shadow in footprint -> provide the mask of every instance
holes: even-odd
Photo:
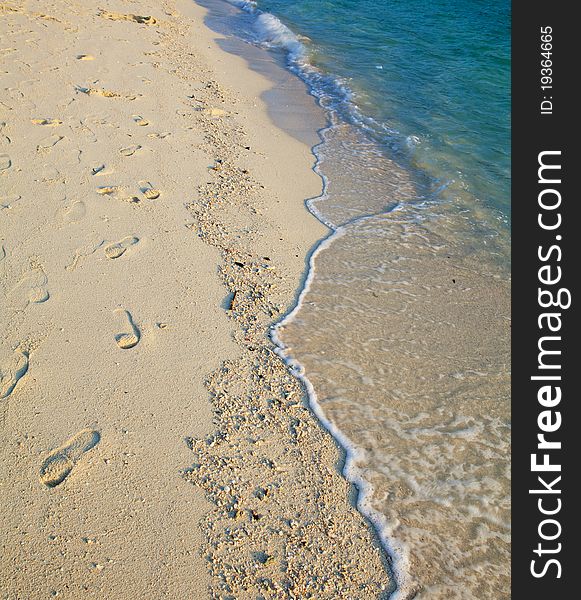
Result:
[[[125,253],[127,249],[139,242],[139,238],[132,236],[127,236],[119,241],[111,244],[107,245],[104,250],[106,257],[110,259],[115,259],[121,257]]]
[[[125,196],[126,191],[123,187],[119,186],[101,186],[96,189],[97,193],[103,196],[109,197],[113,197],[134,204],[139,204],[142,200],[136,196]]]
[[[68,476],[71,472],[73,468],[85,453],[97,445],[100,440],[100,434],[97,430],[86,429],[79,432],[69,439],[61,446],[53,450],[45,460],[41,466],[40,475],[41,482],[48,487],[55,487],[62,483]]]
[[[32,119],[31,122],[32,124],[50,127],[54,127],[58,126],[62,124],[62,121],[58,119],[52,118],[40,118],[38,119]]]
[[[0,399],[4,399],[10,396],[20,379],[25,375],[28,370],[29,362],[29,356],[27,352],[16,350],[10,360],[0,366]]]
[[[140,332],[135,324],[129,311],[122,309],[117,309],[115,313],[122,313],[125,317],[127,323],[131,331],[129,332],[122,332],[115,335],[115,339],[118,346],[122,349],[129,349],[134,347],[140,342]]]
[[[119,153],[124,156],[128,157],[133,155],[143,147],[140,145],[136,144],[126,147],[125,147],[119,150]]]
[[[0,171],[6,170],[8,169],[12,166],[12,162],[10,158],[7,154],[0,154]]]
[[[48,290],[48,279],[41,266],[33,266],[29,271],[25,273],[20,281],[8,293],[6,296],[20,303],[22,309],[26,308],[29,304],[41,304],[45,302],[50,298],[50,294]]]
[[[160,191],[154,188],[150,182],[146,181],[139,181],[140,191],[144,194],[147,199],[157,199],[160,195]]]
[[[133,115],[132,118],[135,123],[140,126],[148,126],[149,122],[140,115]]]

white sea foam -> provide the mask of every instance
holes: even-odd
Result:
[[[293,32],[276,17],[269,13],[262,13],[257,16],[255,23],[255,28],[258,37],[258,41],[267,46],[281,48],[288,52],[290,60],[298,63],[305,60],[306,52],[305,46]]]
[[[256,37],[255,41],[268,47],[277,47],[288,51],[290,60],[296,60],[305,56],[305,49],[300,40],[299,36],[294,33],[275,16],[271,13],[265,12],[257,8],[257,2],[250,0],[225,0],[229,3],[255,16],[254,26]]]

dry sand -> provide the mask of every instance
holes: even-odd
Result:
[[[391,587],[385,560],[368,525],[352,506],[352,491],[340,475],[340,452],[306,407],[304,391],[273,351],[267,328],[292,305],[310,247],[327,232],[305,209],[303,200],[321,190],[309,147],[273,126],[261,96],[271,85],[240,58],[222,52],[203,23],[204,11],[191,2],[67,2],[57,0],[0,3],[0,282],[1,286],[0,399],[0,475],[1,597],[13,599],[70,598],[380,598]]]

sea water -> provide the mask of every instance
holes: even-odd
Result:
[[[510,157],[509,134],[510,4],[503,0],[434,0],[430,2],[388,0],[228,0],[241,10],[226,26],[249,43],[282,55],[287,68],[304,80],[329,120],[314,151],[325,188],[322,196],[308,200],[309,209],[334,231],[311,255],[309,273],[296,308],[272,331],[281,353],[306,383],[314,411],[346,450],[345,475],[358,487],[358,507],[372,523],[392,560],[398,598],[508,598],[510,594],[510,288]]]

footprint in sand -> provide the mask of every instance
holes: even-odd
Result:
[[[125,189],[119,186],[103,186],[96,189],[97,193],[104,196],[114,197],[133,204],[139,204],[142,200],[136,196],[124,196]]]
[[[76,92],[82,93],[88,96],[98,96],[106,98],[122,99],[130,101],[134,100],[142,94],[126,94],[112,90],[102,88],[98,88],[86,87],[77,85],[75,88]]]
[[[121,257],[125,253],[127,249],[139,242],[139,238],[132,236],[128,236],[115,243],[112,243],[106,246],[104,250],[106,257],[110,259],[115,259]]]
[[[24,308],[29,304],[38,304],[46,302],[51,297],[47,288],[48,283],[48,279],[42,267],[38,265],[32,265],[32,267],[22,278],[8,294],[8,297],[15,298],[27,298],[23,307]]]
[[[122,190],[117,186],[103,186],[96,189],[97,193],[101,195],[111,195],[116,194]]]
[[[116,309],[115,312],[123,315],[126,322],[131,331],[129,333],[125,332],[119,333],[114,336],[118,346],[122,349],[129,349],[134,347],[140,342],[140,332],[135,324],[131,315],[126,309]]]
[[[140,126],[148,126],[149,124],[149,122],[141,116],[139,115],[133,115],[132,117],[135,123]]]
[[[48,137],[43,140],[38,144],[37,148],[37,152],[41,153],[42,152],[47,153],[51,151],[54,146],[64,139],[64,136],[54,134],[54,135]]]
[[[120,93],[112,90],[108,90],[103,88],[93,88],[80,86],[76,86],[76,91],[80,92],[89,96],[94,95],[101,96],[107,98],[123,98],[124,96]]]
[[[6,154],[0,154],[0,171],[3,171],[9,169],[12,165],[12,163],[10,157]]]
[[[101,247],[105,242],[104,240],[100,239],[96,239],[91,242],[83,247],[77,249],[73,258],[69,264],[65,266],[65,270],[69,272],[74,271],[79,264],[86,258],[91,255],[95,253],[97,249]]]
[[[81,220],[85,217],[86,213],[86,204],[82,201],[76,201],[69,205],[60,209],[57,213],[60,221],[69,224],[75,223]]]
[[[14,203],[15,203],[21,199],[21,196],[17,195],[11,195],[13,196],[8,196],[0,197],[0,209],[5,210],[9,210],[13,208]]]
[[[156,25],[157,22],[155,18],[151,16],[144,16],[132,14],[126,14],[111,12],[100,9],[99,16],[106,19],[116,21],[130,21],[141,24],[150,25]]]
[[[140,181],[139,183],[140,191],[144,194],[147,199],[157,199],[160,195],[160,191],[154,188],[150,182],[146,181]]]
[[[68,476],[76,464],[83,456],[86,452],[90,450],[98,444],[100,440],[100,434],[97,430],[86,429],[79,432],[70,438],[61,446],[51,451],[47,458],[43,462],[40,469],[40,478],[42,483],[48,487],[55,487],[62,483]]]
[[[11,357],[0,365],[0,399],[5,399],[12,393],[20,379],[26,374],[29,364],[29,353],[20,350],[16,350]]]
[[[31,122],[32,124],[51,127],[55,127],[61,125],[62,121],[58,119],[54,119],[48,118],[50,119],[32,119]]]
[[[49,293],[47,289],[43,286],[38,286],[30,289],[28,296],[29,302],[34,304],[38,304],[46,302],[49,298]]]
[[[136,152],[142,148],[140,145],[136,144],[125,148],[120,149],[119,152],[122,155],[127,157],[132,156]]]
[[[3,121],[1,121],[0,124],[0,143],[4,145],[9,144],[13,143],[12,142],[11,138],[3,132],[3,131],[7,124]],[[4,108],[8,106],[0,102],[0,104],[4,106]]]

